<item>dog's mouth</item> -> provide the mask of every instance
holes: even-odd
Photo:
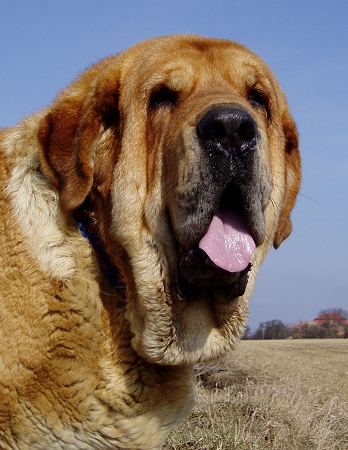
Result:
[[[181,253],[177,266],[175,276],[175,288],[178,299],[185,300],[199,298],[202,294],[231,300],[244,294],[248,281],[248,274],[252,265],[252,257],[256,248],[257,234],[251,227],[254,220],[250,220],[244,200],[240,190],[235,184],[231,183],[225,190],[215,212],[210,219],[203,235],[196,245]]]

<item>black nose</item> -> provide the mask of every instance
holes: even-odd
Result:
[[[237,106],[232,106],[224,105],[212,108],[203,116],[197,125],[197,134],[204,147],[210,151],[215,150],[222,152],[229,155],[232,151],[245,153],[255,149],[257,130],[255,121],[249,113],[241,107]]]

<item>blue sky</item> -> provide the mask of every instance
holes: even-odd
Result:
[[[311,319],[320,309],[337,306],[348,308],[348,266],[347,262],[348,236],[348,123],[348,96],[347,92],[348,70],[348,2],[343,0],[317,1],[311,0],[273,1],[243,0],[185,1],[129,0],[125,2],[107,0],[13,1],[1,1],[0,12],[0,99],[0,126],[8,126],[51,102],[54,96],[87,66],[104,56],[115,53],[145,38],[174,33],[193,33],[236,40],[244,44],[262,56],[274,71],[288,97],[291,109],[299,128],[303,161],[303,182],[300,196],[294,215],[294,233],[278,250],[271,252],[260,272],[255,293],[251,302],[250,324],[254,329],[261,320],[280,319],[287,323]]]

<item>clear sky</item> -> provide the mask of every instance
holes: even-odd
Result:
[[[344,0],[246,0],[142,0],[115,1],[107,0],[87,0],[31,1],[2,0],[0,6],[0,126],[9,126],[25,116],[49,104],[58,91],[64,87],[86,67],[102,57],[119,51],[140,40],[154,36],[175,33],[193,33],[236,40],[244,44],[262,56],[274,71],[287,95],[300,132],[303,161],[303,182],[300,196],[294,215],[294,233],[277,251],[272,251],[260,272],[255,293],[251,302],[250,326],[254,329],[261,320],[280,319],[287,323],[311,319],[320,309],[337,306],[348,308],[348,265],[347,260],[348,238],[348,89],[348,2]]]

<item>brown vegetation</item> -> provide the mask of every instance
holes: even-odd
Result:
[[[283,450],[328,450],[341,450],[348,447],[347,435],[348,423],[347,409],[348,405],[347,359],[348,353],[347,340],[296,340],[242,341],[236,351],[217,363],[198,367],[197,404],[191,416],[185,424],[175,429],[164,448],[168,450],[260,450],[264,449]]]

